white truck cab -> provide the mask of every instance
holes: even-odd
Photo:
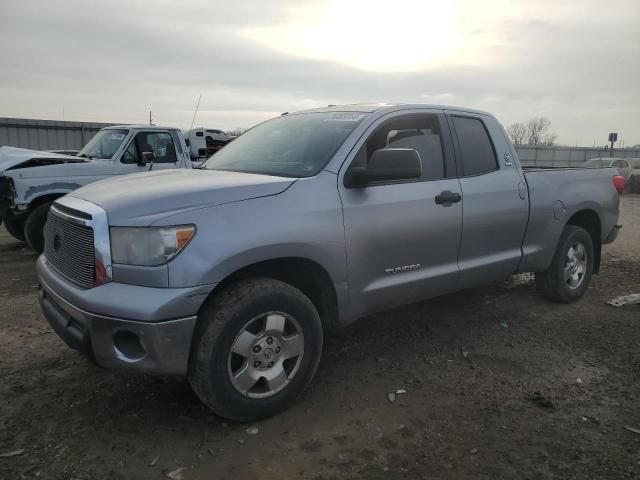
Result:
[[[169,169],[192,168],[190,157],[181,131],[177,128],[148,125],[116,125],[100,130],[77,155],[67,155],[9,147],[0,147],[0,218],[11,235],[20,240],[26,241],[30,247],[39,253],[43,252],[43,230],[49,207],[53,201],[80,187],[93,182],[118,175]]]

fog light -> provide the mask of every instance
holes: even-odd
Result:
[[[120,330],[115,333],[113,338],[116,351],[118,358],[124,361],[131,362],[137,361],[145,356],[146,352],[142,345],[139,337],[135,333],[125,330]]]

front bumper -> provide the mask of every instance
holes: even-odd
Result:
[[[38,260],[37,269],[40,282],[39,301],[45,318],[60,337],[72,348],[78,350],[104,367],[132,369],[155,373],[185,375],[187,371],[191,341],[197,318],[197,311],[213,286],[178,289],[143,287],[112,282],[92,289],[84,290],[69,284],[47,265],[45,257],[41,256]],[[183,312],[179,315],[157,319],[159,312],[179,312]],[[95,311],[106,312],[110,315],[91,313]],[[128,292],[125,298],[117,293]],[[128,300],[134,304],[123,305]],[[125,313],[125,315],[111,315],[114,313]],[[102,308],[107,303],[108,309]]]

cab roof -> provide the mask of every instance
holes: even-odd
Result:
[[[113,125],[103,128],[106,129],[126,129],[147,130],[180,130],[175,127],[154,125],[142,124],[123,124],[121,125]]]
[[[480,114],[485,115],[491,115],[487,112],[479,110],[446,105],[397,103],[362,103],[360,104],[332,105],[325,107],[304,110],[290,113],[333,112],[352,112],[371,113],[383,111],[396,111],[409,110],[419,108],[425,108],[463,112]]]

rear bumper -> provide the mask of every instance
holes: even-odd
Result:
[[[155,373],[185,375],[187,371],[192,336],[197,320],[197,312],[211,286],[180,289],[143,287],[112,282],[96,288],[84,290],[69,284],[47,265],[45,257],[41,256],[38,261],[39,293],[40,306],[47,321],[68,346],[95,360],[99,365],[110,368],[125,368]],[[157,317],[170,312],[172,316]],[[109,314],[98,314],[94,311],[104,312]],[[120,290],[128,292],[125,296]]]
[[[622,225],[618,225],[618,224],[614,226],[614,227],[611,231],[607,236],[603,242],[603,244],[608,244],[614,242],[618,236],[619,232],[622,227]]]

